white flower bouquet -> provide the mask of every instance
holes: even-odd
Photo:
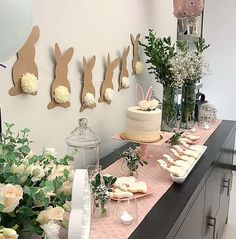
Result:
[[[179,51],[170,61],[171,67],[170,69],[175,80],[174,82],[173,80],[173,86],[177,87],[181,87],[184,83],[195,82],[200,79],[206,75],[209,69],[209,67],[208,63],[205,59],[201,53],[194,51]]]
[[[57,159],[54,148],[43,149],[42,154],[38,155],[34,154],[30,148],[30,140],[28,139],[29,129],[23,129],[15,136],[12,131],[13,124],[9,124],[5,123],[6,127],[5,133],[1,133],[0,152],[0,228],[11,228],[15,230],[19,239],[24,238],[24,233],[30,233],[35,234],[43,238],[52,239],[59,239],[59,228],[68,224],[65,220],[64,213],[70,209],[70,205],[72,190],[73,171],[69,164],[73,157],[67,155],[61,159]],[[11,238],[17,238],[16,236]]]

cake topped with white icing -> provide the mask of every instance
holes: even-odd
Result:
[[[149,143],[156,142],[160,140],[161,122],[162,111],[157,107],[161,104],[157,100],[153,99],[154,100],[143,100],[139,102],[139,106],[134,106],[127,109],[126,118],[126,122],[125,131],[120,136],[124,139]]]

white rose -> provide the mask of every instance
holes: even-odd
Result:
[[[129,82],[129,78],[127,77],[122,77],[122,84],[123,88],[127,89],[127,87],[128,89],[130,85]]]
[[[38,86],[38,82],[37,78],[34,74],[28,73],[24,74],[21,78],[21,88],[24,93],[29,94],[35,94],[37,91]]]
[[[56,166],[54,163],[51,163],[49,164],[44,167],[44,171],[46,175],[49,175],[49,171],[53,172],[54,170],[55,172]]]
[[[23,190],[21,186],[20,185],[4,184],[0,184],[0,203],[5,206],[4,207],[3,212],[8,213],[12,212],[18,206],[20,199],[24,198],[23,197]]]
[[[83,99],[83,101],[84,105],[88,107],[92,107],[96,106],[96,103],[94,95],[91,93],[86,93]]]
[[[148,101],[144,100],[143,100],[139,102],[139,108],[143,111],[147,111],[148,110],[150,105]]]
[[[5,228],[2,230],[3,236],[5,236],[7,238],[17,239],[18,237],[18,235],[16,231],[10,228]]]
[[[23,173],[25,171],[26,167],[24,164],[20,164],[20,165],[13,164],[11,168],[11,172],[15,174]]]
[[[155,99],[154,99],[150,101],[149,102],[149,109],[154,110],[158,107],[159,103],[159,101]]]
[[[63,219],[64,213],[64,209],[61,207],[58,206],[54,208],[52,207],[48,207],[47,209],[40,212],[36,220],[37,221],[41,224],[43,224],[47,223],[52,220],[62,221]]]
[[[57,156],[57,152],[56,152],[55,148],[45,147],[43,149],[43,155],[46,156],[51,156],[56,157]]]
[[[139,61],[137,61],[135,65],[135,70],[136,74],[141,74],[143,71],[143,67],[144,69],[143,64],[143,63]]]
[[[68,170],[69,172],[69,179],[74,177],[72,176],[73,174],[72,167],[69,165],[57,165],[56,167],[51,173],[48,177],[48,180],[52,181],[53,180],[57,177],[63,176],[64,174],[64,170]]]
[[[30,173],[33,177],[30,179],[34,182],[38,181],[43,177],[45,176],[44,168],[42,166],[38,165],[30,165],[29,169],[30,171]]]
[[[114,90],[110,88],[106,88],[104,95],[105,100],[110,101],[108,102],[112,101],[112,100],[114,96]]]
[[[62,187],[58,189],[57,193],[60,193],[58,194],[63,193],[66,195],[70,195],[72,192],[72,182],[68,181],[67,181],[63,183]]]
[[[44,231],[45,236],[47,236],[44,238],[51,239],[59,239],[59,235],[60,225],[55,222],[52,220],[53,221],[49,221],[47,224],[41,225],[41,227]]]
[[[68,102],[70,98],[70,93],[67,87],[63,86],[59,86],[55,88],[53,98],[54,96],[54,100],[58,103],[59,103],[59,104]]]

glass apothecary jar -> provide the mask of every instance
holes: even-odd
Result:
[[[215,106],[207,102],[201,105],[199,111],[199,126],[204,129],[209,129],[213,127],[215,122],[217,118],[217,110]]]
[[[100,138],[97,136],[95,134],[88,126],[88,120],[85,118],[80,118],[78,121],[79,125],[75,128],[67,138],[66,140],[67,146],[67,153],[70,155],[74,155],[74,160],[72,163],[75,169],[86,169],[89,165],[98,164],[99,164],[99,152]]]

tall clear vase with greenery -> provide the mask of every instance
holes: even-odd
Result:
[[[153,30],[149,30],[149,34],[144,38],[147,40],[147,44],[141,43],[140,41],[140,45],[144,47],[144,51],[147,57],[147,61],[145,62],[149,64],[149,73],[154,74],[157,82],[163,85],[163,91],[162,114],[162,130],[167,131],[172,131],[176,124],[177,117],[176,110],[176,102],[177,96],[176,85],[172,83],[174,80],[172,76],[172,73],[170,69],[170,60],[175,54],[175,44],[172,44],[171,37],[158,38]]]
[[[191,83],[191,81],[187,83],[183,83],[182,90],[181,111],[181,128],[188,129],[189,129],[193,128],[195,119],[195,107],[196,89],[196,84],[193,80]]]
[[[177,119],[176,105],[177,99],[177,89],[173,87],[165,86],[163,86],[163,92],[162,111],[162,127],[161,125],[162,130],[167,131],[171,131],[176,127]]]

